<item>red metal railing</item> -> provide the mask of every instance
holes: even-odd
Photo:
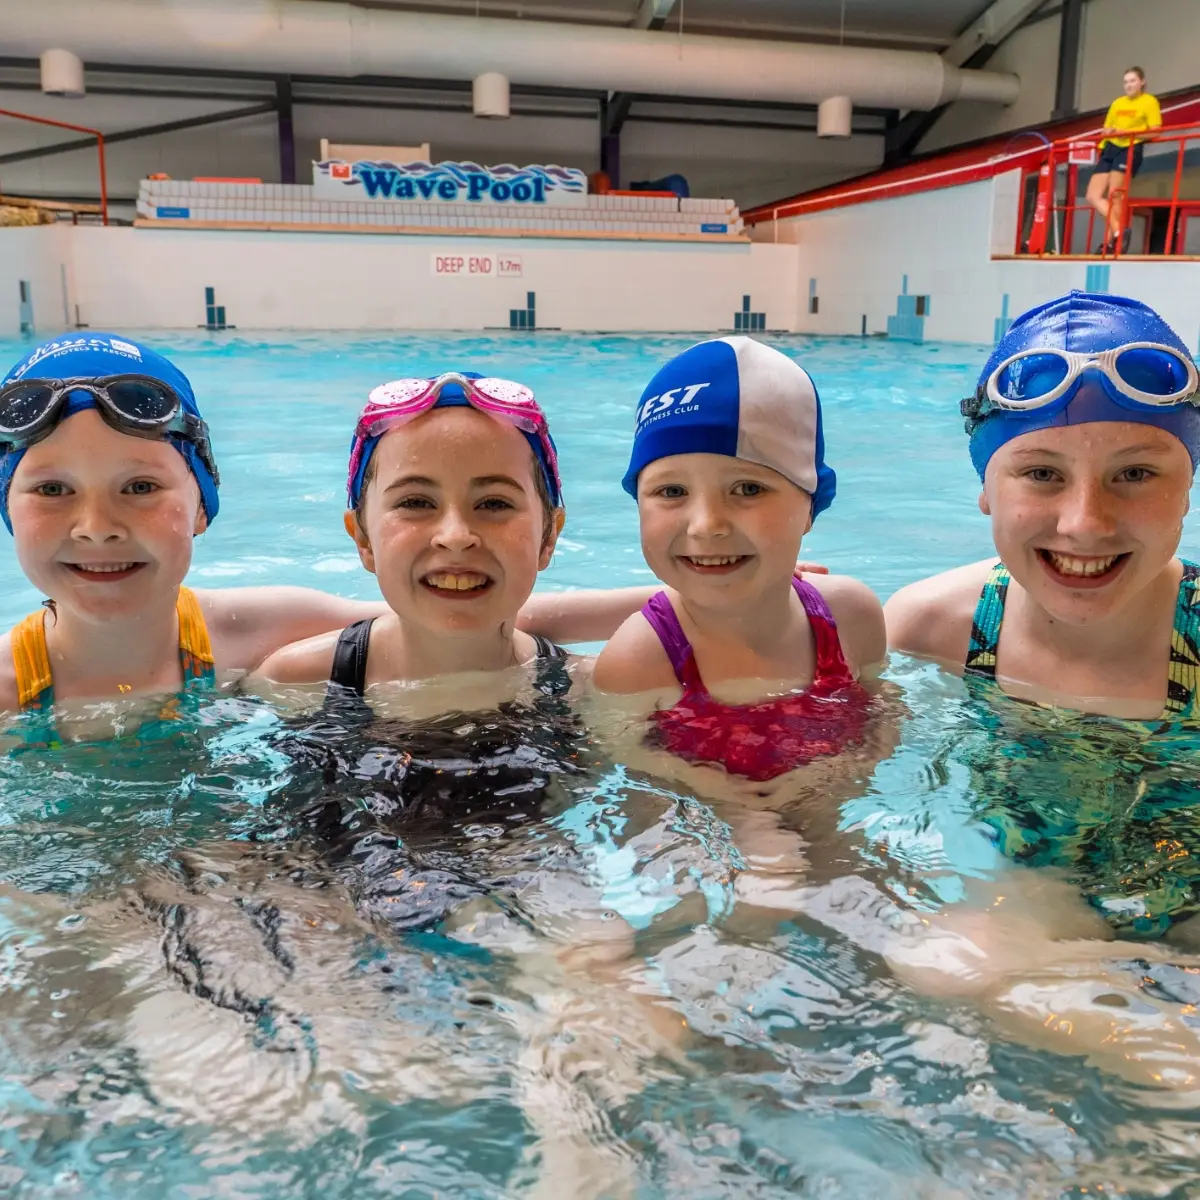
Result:
[[[1161,252],[1156,257],[1178,257],[1185,253],[1188,218],[1200,215],[1200,185],[1195,196],[1181,195],[1187,149],[1200,147],[1200,122],[1184,125],[1164,126],[1152,133],[1134,135],[1139,145],[1174,144],[1176,148],[1172,188],[1170,198],[1131,195],[1133,155],[1127,154],[1123,183],[1108,194],[1109,203],[1117,207],[1119,217],[1115,234],[1110,234],[1110,222],[1079,195],[1079,169],[1095,163],[1098,141],[1094,138],[1065,138],[1049,145],[1041,163],[1024,174],[1016,251],[1017,255],[1099,255],[1116,259],[1124,253],[1149,255],[1153,230],[1152,212],[1166,210],[1167,216]],[[1146,217],[1141,248],[1123,250],[1125,238],[1138,214]],[[1083,251],[1074,251],[1082,213],[1088,216]],[[1032,175],[1038,179],[1036,192],[1027,185]]]
[[[100,205],[102,224],[108,225],[107,182],[104,137],[100,131],[87,127],[10,110],[0,109],[0,116],[8,117],[74,131],[94,136],[97,140],[99,166]]]

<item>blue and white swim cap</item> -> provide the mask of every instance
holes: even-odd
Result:
[[[836,473],[825,463],[821,408],[817,388],[808,373],[790,358],[770,347],[742,335],[701,342],[672,359],[651,380],[639,402],[631,460],[621,486],[636,499],[638,476],[645,467],[662,458],[691,453],[718,454],[742,459],[773,469],[811,496],[813,518],[831,504],[836,492]]]
[[[1200,411],[1193,402],[1149,403],[1130,392],[1163,396],[1193,392],[1195,366],[1187,346],[1160,315],[1140,301],[1116,295],[1086,293],[1078,290],[1031,309],[1016,318],[991,354],[979,378],[976,396],[963,401],[972,461],[982,481],[990,458],[1007,442],[1022,435],[1047,428],[1104,421],[1142,423],[1161,428],[1177,437],[1187,448],[1195,471],[1200,457]],[[1014,387],[1030,397],[1017,412],[989,404],[989,382],[1000,389]],[[1119,350],[1130,346],[1113,364],[1111,374],[1097,364],[1068,366],[1065,355],[1092,356]],[[1002,380],[1004,364],[1023,357],[1024,379],[1017,371],[1013,381]],[[1055,397],[1043,405],[1036,401],[1038,391]]]
[[[184,410],[197,418],[202,417],[190,383],[184,374],[166,358],[145,346],[110,333],[90,333],[84,334],[65,334],[42,343],[16,364],[1,381],[1,385],[24,379],[91,379],[127,374],[147,376],[167,384],[178,396]],[[184,438],[171,435],[167,439],[183,456],[198,484],[207,521],[210,525],[219,509],[217,484],[194,445]],[[13,476],[26,450],[18,449],[0,456],[0,517],[11,534],[12,528],[8,506],[8,496]],[[83,390],[69,393],[59,420],[97,405],[96,397]]]

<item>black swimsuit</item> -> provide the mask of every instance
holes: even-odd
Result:
[[[488,711],[454,712],[421,721],[377,717],[363,699],[371,624],[369,620],[350,625],[339,637],[325,701],[319,714],[288,731],[284,747],[296,766],[283,802],[291,831],[310,844],[324,863],[349,875],[360,911],[403,929],[435,924],[459,901],[510,884],[532,866],[522,831],[571,801],[569,784],[589,766],[585,734],[565,698],[571,686],[566,651],[538,637],[534,701],[508,701]]]

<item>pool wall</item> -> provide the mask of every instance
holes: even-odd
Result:
[[[1200,260],[1013,260],[1018,172],[960,186],[833,209],[754,226],[754,241],[722,244],[296,232],[110,228],[60,225],[0,230],[0,336],[29,332],[43,336],[76,326],[142,330],[211,328],[325,330],[549,329],[625,332],[795,332],[991,344],[1018,312],[1072,288],[1128,294],[1156,306],[1192,348],[1200,347]]]
[[[36,334],[51,334],[79,322],[96,329],[188,329],[219,323],[243,329],[359,330],[532,328],[599,331],[795,331],[797,315],[798,246],[775,245],[482,238],[261,231],[166,230],[59,226],[0,230],[0,335],[20,333],[20,282],[30,284]]]

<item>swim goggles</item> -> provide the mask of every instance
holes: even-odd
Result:
[[[207,423],[185,409],[182,399],[168,383],[149,376],[129,374],[90,378],[16,380],[0,387],[0,452],[6,453],[29,447],[50,435],[59,422],[70,395],[81,390],[94,398],[97,410],[108,425],[121,432],[150,439],[164,439],[173,435],[191,444],[217,485],[220,477],[211,452]]]
[[[430,379],[404,378],[385,383],[373,389],[356,426],[348,472],[348,492],[352,507],[355,499],[355,488],[368,439],[377,438],[388,430],[411,420],[436,406],[446,386],[457,385],[472,407],[514,426],[536,441],[539,461],[546,479],[551,501],[556,506],[561,504],[562,489],[556,452],[545,416],[530,389],[522,384],[499,378],[471,378],[455,371]]]
[[[961,401],[960,408],[970,433],[991,414],[998,411],[1018,415],[1069,403],[1081,374],[1089,369],[1099,372],[1102,385],[1111,399],[1127,408],[1161,409],[1189,403],[1200,407],[1200,378],[1191,356],[1174,347],[1155,342],[1134,342],[1098,353],[1087,354],[1052,348],[1030,348],[1002,361],[981,384],[975,395]]]

